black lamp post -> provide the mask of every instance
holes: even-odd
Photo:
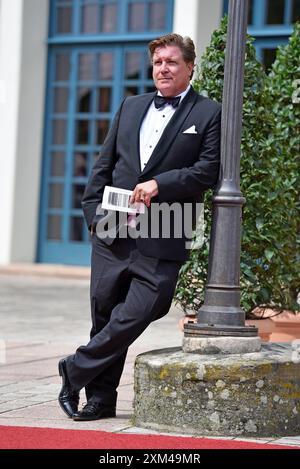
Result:
[[[210,242],[210,250],[208,276],[204,302],[198,313],[197,324],[186,323],[184,330],[186,337],[197,336],[201,337],[210,336],[257,336],[257,328],[245,326],[245,314],[240,306],[240,287],[239,283],[240,273],[241,228],[242,206],[246,202],[240,190],[240,159],[244,72],[248,5],[248,0],[229,0],[229,19],[225,60],[225,69],[222,110],[221,167],[218,187],[213,198],[213,218]]]

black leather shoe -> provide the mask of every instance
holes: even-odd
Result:
[[[96,420],[105,418],[116,417],[116,407],[113,405],[109,406],[99,402],[88,402],[81,411],[74,413],[72,417],[74,421],[83,421]]]
[[[79,396],[79,391],[74,390],[71,385],[68,378],[66,367],[66,358],[60,360],[58,366],[59,374],[62,378],[62,387],[58,397],[58,401],[61,408],[66,414],[68,417],[72,417],[74,413],[78,412]]]

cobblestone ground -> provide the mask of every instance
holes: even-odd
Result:
[[[178,321],[182,314],[177,308],[172,308],[168,316],[150,326],[138,340],[131,346],[119,390],[117,418],[91,422],[74,422],[63,414],[57,403],[57,397],[61,384],[57,371],[57,363],[60,358],[74,352],[78,346],[87,342],[90,328],[89,297],[89,280],[8,275],[0,275],[0,425],[23,425],[53,427],[99,429],[113,431],[124,430],[131,427],[133,391],[133,368],[135,356],[139,353],[156,348],[180,345],[182,336],[178,326]],[[81,402],[85,401],[84,391],[82,392]]]
[[[66,417],[58,406],[57,397],[61,384],[57,371],[57,363],[60,358],[74,352],[77,346],[87,342],[90,327],[89,298],[89,280],[36,276],[4,274],[0,273],[0,425],[13,425],[60,428],[83,429],[97,429],[115,432],[138,433],[154,433],[156,432],[134,427],[131,421],[132,415],[133,385],[133,368],[136,355],[149,350],[180,346],[183,337],[178,327],[178,322],[183,313],[174,306],[165,318],[153,323],[130,348],[119,390],[117,418],[90,422],[74,422]],[[273,443],[292,444],[300,447],[300,436],[275,440],[266,440]],[[86,399],[82,392],[81,403]],[[267,441],[263,439],[254,441]]]

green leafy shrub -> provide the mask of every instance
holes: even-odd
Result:
[[[289,285],[290,295],[295,301],[300,288],[300,182],[300,23],[296,23],[292,34],[287,45],[279,47],[276,55],[276,59],[271,69],[267,82],[267,92],[269,96],[275,121],[275,126],[272,131],[277,147],[277,156],[281,161],[281,165],[284,169],[282,176],[282,184],[286,189],[289,202],[286,207],[289,212],[288,222],[284,229],[288,232],[289,246],[289,253],[286,247],[286,258],[282,265],[282,276],[284,283]]]
[[[293,189],[293,174],[289,172],[291,167],[278,155],[279,151],[275,129],[277,124],[271,95],[267,90],[267,77],[260,63],[256,60],[253,39],[248,35],[246,49],[241,166],[241,189],[247,201],[243,211],[242,247],[241,262],[241,305],[248,314],[257,306],[296,309],[296,300],[289,286],[297,277],[297,266],[290,265],[295,259],[295,193]],[[204,298],[204,290],[207,273],[210,228],[211,224],[211,193],[207,193],[205,200],[205,212],[206,224],[204,245],[198,250],[192,250],[190,258],[181,270],[176,292],[175,300],[188,313],[197,311]],[[222,97],[227,24],[227,19],[223,18],[220,29],[213,33],[210,45],[202,58],[200,69],[201,73],[194,85],[200,93],[221,102]]]

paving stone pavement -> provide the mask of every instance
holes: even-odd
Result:
[[[87,342],[90,326],[89,299],[89,281],[85,279],[9,274],[0,273],[0,425],[7,425],[97,430],[130,433],[158,433],[135,427],[132,423],[133,373],[134,361],[137,354],[154,349],[181,346],[182,334],[178,327],[178,322],[182,315],[180,309],[173,306],[167,316],[152,324],[129,349],[128,356],[119,389],[119,396],[117,410],[117,418],[100,420],[92,422],[75,422],[65,416],[58,405],[57,397],[61,384],[61,380],[57,372],[57,363],[60,358],[74,352],[78,346]],[[300,446],[300,436],[280,439],[245,439],[249,441],[257,441]],[[84,393],[81,394],[81,404],[85,399]]]

